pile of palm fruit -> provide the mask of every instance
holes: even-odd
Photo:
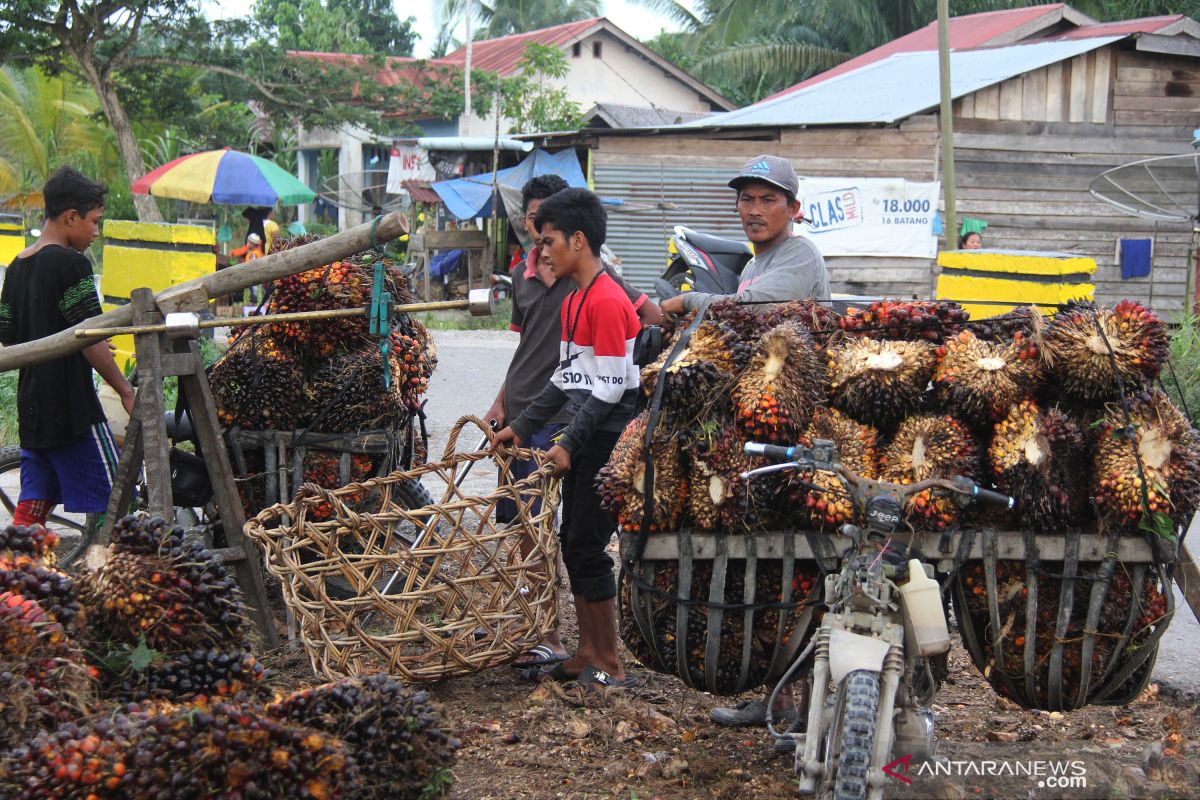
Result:
[[[377,798],[427,799],[443,796],[450,786],[457,743],[424,692],[410,690],[386,675],[367,676],[279,695],[264,682],[264,670],[251,651],[245,606],[237,588],[210,550],[158,521],[128,517],[119,522],[101,565],[74,580],[54,568],[54,535],[38,527],[0,529],[0,772],[0,797],[36,800],[244,797]]]
[[[711,305],[676,358],[669,357],[678,338],[695,320],[695,313],[667,325],[668,346],[659,360],[642,371],[643,392],[651,399],[661,375],[661,410],[648,437],[649,409],[628,428],[596,481],[604,506],[626,534],[640,537],[649,504],[648,530],[653,536],[685,528],[747,535],[777,528],[833,532],[844,523],[862,521],[837,476],[777,472],[747,483],[738,474],[763,463],[742,454],[746,440],[786,444],[833,440],[843,464],[864,476],[901,484],[961,475],[1015,497],[1016,507],[1005,515],[969,506],[956,494],[934,489],[906,498],[905,523],[916,530],[935,531],[977,524],[1060,535],[1085,529],[1124,536],[1174,537],[1200,504],[1200,435],[1161,388],[1158,377],[1168,358],[1167,326],[1151,310],[1129,299],[1107,309],[1087,302],[1068,305],[1050,318],[1027,306],[977,322],[956,302],[882,301],[841,316],[810,301],[742,307],[727,300]],[[663,630],[675,630],[675,598],[710,598],[704,587],[678,588],[669,568],[656,568],[654,579],[661,593],[655,610]],[[1160,608],[1162,588],[1152,579],[1129,589],[1138,608]],[[660,652],[629,619],[623,619],[626,641],[635,653]],[[646,446],[654,463],[653,502],[647,504]],[[1012,664],[989,653],[979,666],[990,671]],[[1077,603],[1071,625],[1084,625],[1088,602]],[[1151,632],[1164,615],[1137,615]],[[670,673],[693,667],[660,663]],[[1103,653],[1105,667],[1122,653]],[[1035,705],[1039,698],[1018,696],[1017,701]],[[1101,622],[1117,624],[1112,614],[1100,614]],[[689,638],[685,653],[704,643]],[[1011,573],[1025,575],[1024,561]],[[742,602],[727,593],[725,604]],[[1040,664],[1045,645],[1037,643]]]
[[[367,429],[391,427],[418,407],[437,359],[427,329],[406,313],[393,313],[390,334],[385,340],[370,334],[367,316],[296,322],[271,322],[240,328],[229,349],[211,370],[210,378],[221,424],[256,430],[286,430],[306,427],[330,433],[352,433]],[[371,307],[376,265],[383,264],[384,286],[396,305],[415,301],[396,264],[371,251],[274,282],[263,313],[268,315]],[[284,240],[283,249],[313,241],[311,236]]]

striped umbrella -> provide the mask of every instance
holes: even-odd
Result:
[[[210,202],[231,205],[273,206],[277,203],[287,205],[307,203],[315,199],[315,192],[276,164],[263,158],[226,148],[186,155],[161,166],[134,182],[131,190],[135,193],[200,203]]]

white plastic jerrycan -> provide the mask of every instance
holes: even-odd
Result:
[[[947,651],[950,645],[950,636],[937,582],[928,576],[919,560],[913,559],[908,562],[908,581],[899,588],[903,601],[904,608],[921,656],[931,656]]]

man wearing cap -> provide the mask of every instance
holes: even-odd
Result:
[[[676,314],[701,308],[715,300],[732,298],[740,302],[783,302],[810,298],[822,301],[830,300],[827,270],[822,255],[809,239],[792,235],[791,223],[799,213],[800,205],[797,199],[799,180],[790,162],[780,157],[763,155],[752,158],[728,184],[737,191],[736,207],[746,235],[753,245],[755,255],[742,272],[737,292],[731,296],[690,292],[664,301],[661,306],[662,311]]]

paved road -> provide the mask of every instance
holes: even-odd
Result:
[[[430,387],[428,408],[431,419],[431,453],[440,453],[450,428],[456,419],[463,414],[482,415],[490,406],[516,344],[516,334],[505,332],[466,331],[437,331],[435,337],[439,350],[439,364]],[[1154,674],[1158,678],[1183,691],[1200,692],[1200,625],[1176,588],[1177,615],[1164,636]],[[486,470],[475,470],[468,478],[470,491],[488,491],[491,474]],[[473,446],[479,437],[472,435],[461,446]]]

